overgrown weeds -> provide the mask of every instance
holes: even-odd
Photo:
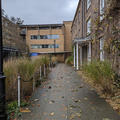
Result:
[[[73,56],[69,56],[66,60],[65,63],[69,65],[73,65]]]
[[[92,79],[94,84],[100,85],[102,87],[102,91],[105,93],[113,95],[115,92],[115,88],[114,84],[115,78],[115,74],[109,61],[92,61],[91,63],[83,65],[83,70],[86,74],[86,75]]]
[[[21,116],[20,109],[19,109],[17,101],[14,101],[10,103],[7,105],[7,108],[8,120],[12,120],[19,116]],[[21,101],[21,103],[20,107],[25,107],[29,105],[29,103],[25,101]]]
[[[49,59],[46,57],[41,57],[43,58],[38,58],[34,60],[29,60],[31,59],[27,58],[11,59],[8,61],[4,63],[4,71],[6,78],[6,96],[8,100],[13,100],[17,99],[17,78],[19,74],[21,77],[21,82],[22,80],[21,85],[22,85],[21,88],[23,92],[22,91],[21,95],[24,91],[24,95],[28,95],[31,94],[33,85],[33,78],[38,78],[37,74],[38,76],[39,74],[40,66],[42,66],[42,74],[44,70],[44,65],[45,65],[47,69],[47,67],[49,64]],[[26,93],[29,92],[28,94]]]

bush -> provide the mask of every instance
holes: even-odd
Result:
[[[66,60],[65,63],[71,65],[73,65],[73,56],[69,56]]]
[[[7,105],[7,108],[8,120],[12,120],[16,118],[17,116],[21,115],[20,110],[18,106],[18,105],[17,101],[14,101],[10,103]],[[24,101],[21,101],[21,103],[20,107],[25,107],[29,105],[30,104]]]
[[[84,65],[83,66],[83,70],[86,74],[87,72],[88,77],[90,77],[93,81],[96,85],[97,84],[101,85],[101,86],[103,90],[103,92],[110,93],[110,94],[114,93],[114,84],[113,86],[114,80],[114,70],[113,72],[111,64],[107,61],[102,62],[100,61],[94,61],[88,64]]]

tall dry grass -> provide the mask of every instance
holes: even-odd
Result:
[[[100,85],[102,88],[104,93],[114,94],[115,90],[114,92],[114,75],[115,75],[111,65],[109,61],[92,61],[91,63],[87,64],[86,63],[83,67],[83,71],[87,74],[87,76],[91,78],[92,81],[93,79],[93,83],[96,84]]]
[[[65,61],[65,63],[69,65],[73,65],[74,57],[73,56],[69,56]]]
[[[32,92],[33,82],[32,78],[37,75],[36,73],[38,73],[39,76],[39,69],[41,65],[42,67],[42,72],[44,67],[44,63],[46,67],[49,65],[49,61],[48,57],[43,57],[37,58],[33,60],[28,59],[30,58],[23,57],[25,58],[14,59],[10,59],[6,62],[4,62],[4,71],[6,78],[6,95],[8,96],[6,96],[8,100],[13,100],[17,99],[17,87],[18,89],[17,82],[17,78],[19,74],[21,77],[21,95],[30,95]]]

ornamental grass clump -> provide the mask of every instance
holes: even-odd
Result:
[[[8,99],[9,98],[11,100],[16,97],[17,89],[17,77],[18,73],[17,64],[18,60],[16,59],[12,60],[14,59],[10,59],[10,60],[4,63],[4,71],[6,78],[6,98]]]
[[[35,72],[35,67],[37,67],[33,64],[35,63],[33,62],[27,58],[23,58],[19,60],[18,61],[18,66],[17,64],[18,69],[18,73],[24,81],[29,81],[33,76]]]
[[[48,57],[42,57],[41,62],[44,66],[44,63],[47,67],[49,65],[49,61]]]
[[[73,56],[69,56],[65,61],[65,63],[69,65],[73,65],[73,58],[74,60]]]
[[[18,87],[17,84],[18,80],[17,79],[19,74],[21,78],[21,94],[24,98],[25,95],[30,95],[32,93],[33,81],[36,82],[36,80],[40,78],[40,73],[39,75],[40,67],[41,65],[42,69],[42,75],[44,72],[43,73],[44,69],[44,64],[46,68],[47,68],[49,64],[49,60],[48,57],[42,57],[41,59],[41,57],[34,60],[28,59],[30,58],[22,57],[24,58],[14,59],[16,58],[12,59],[7,60],[9,61],[4,62],[4,71],[6,78],[6,96],[7,100],[16,100],[17,98],[17,91]],[[46,75],[47,73],[49,71],[46,71]]]
[[[114,70],[113,72],[112,67],[110,63],[111,62],[105,61],[94,61],[90,63],[83,66],[83,70],[87,75],[89,77],[92,79],[94,84],[97,84],[101,86],[104,93],[105,92],[111,94],[115,93],[114,92],[114,87],[116,87],[112,84],[114,84]]]

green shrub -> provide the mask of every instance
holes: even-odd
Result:
[[[83,70],[86,74],[87,72],[88,77],[90,77],[93,81],[96,85],[97,84],[101,85],[101,86],[103,89],[103,91],[111,94],[114,93],[114,89],[113,91],[114,87],[113,85],[114,79],[114,70],[113,72],[112,67],[110,63],[111,62],[105,61],[94,61],[88,64],[83,65]]]
[[[10,119],[10,120],[15,118],[20,115],[21,115],[20,110],[18,106],[18,105],[17,101],[14,101],[10,103],[7,105],[7,108],[8,120]],[[25,107],[29,105],[30,104],[24,101],[21,101],[21,103],[20,107]]]
[[[65,63],[71,65],[73,65],[73,56],[69,56],[66,60]]]

